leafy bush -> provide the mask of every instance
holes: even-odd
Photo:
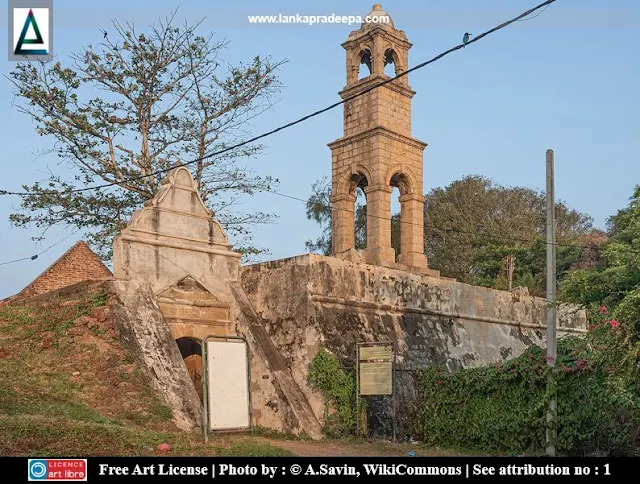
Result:
[[[546,414],[549,398],[555,387],[557,392],[558,412],[556,449],[561,454],[582,455],[600,451],[624,455],[633,453],[640,442],[640,382],[637,367],[631,372],[626,353],[626,333],[619,322],[603,314],[598,323],[592,326],[586,338],[568,337],[559,339],[556,364],[553,370],[546,364],[546,350],[537,346],[530,347],[525,353],[500,365],[465,370],[451,375],[435,368],[424,370],[421,376],[422,403],[419,426],[426,444],[480,449],[492,452],[537,452],[544,448],[546,431]],[[551,376],[552,385],[548,388],[547,383]]]

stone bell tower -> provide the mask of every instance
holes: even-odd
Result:
[[[377,3],[367,16],[372,20],[361,25],[360,29],[352,32],[342,46],[346,51],[346,85],[340,94],[344,100],[344,136],[329,144],[332,154],[332,251],[335,256],[355,247],[354,212],[357,188],[362,188],[366,196],[367,216],[365,262],[376,265],[393,266],[397,263],[403,266],[428,272],[423,239],[423,151],[427,144],[411,137],[411,100],[415,93],[409,86],[407,76],[374,89],[354,99],[349,98],[390,78],[384,74],[386,64],[393,64],[396,76],[408,68],[408,52],[411,47],[404,32],[396,29],[390,17]],[[400,240],[400,253],[397,258],[391,243],[391,194],[394,186],[399,188],[401,209]],[[360,69],[365,69],[365,77],[359,76]]]

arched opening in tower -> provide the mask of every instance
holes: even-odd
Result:
[[[411,233],[407,224],[412,223],[408,213],[403,209],[402,196],[410,193],[411,191],[409,178],[403,173],[400,172],[393,175],[390,180],[390,185],[392,189],[391,204],[391,243],[396,252],[396,262],[402,252],[402,229],[406,230],[408,235]]]
[[[390,220],[391,228],[391,246],[395,249],[396,262],[401,252],[401,217],[400,190],[398,186],[392,186],[391,201],[391,222]]]
[[[175,339],[185,364],[200,400],[203,401],[203,373],[202,350],[201,341],[195,338],[185,337]]]
[[[358,80],[365,78],[371,75],[372,71],[372,64],[371,55],[370,51],[365,49],[360,52],[359,59],[358,76]]]
[[[366,176],[362,174],[357,174],[352,176],[352,190],[356,198],[354,208],[354,234],[355,238],[354,243],[355,250],[364,250],[367,246],[367,206],[365,188],[369,185]]]
[[[398,59],[397,55],[393,49],[386,49],[384,56],[384,74],[389,77],[394,77],[400,73],[398,65]]]

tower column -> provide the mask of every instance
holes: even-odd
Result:
[[[395,263],[395,251],[391,244],[391,207],[390,198],[392,191],[391,187],[380,185],[376,185],[365,188],[367,200],[367,247],[365,252],[365,256],[368,262],[375,265],[384,265],[390,263]]]
[[[355,247],[355,217],[354,217],[356,196],[354,195],[340,195],[331,197],[332,213],[332,254],[337,254]]]
[[[372,74],[382,76],[384,75],[384,60],[383,41],[384,39],[379,36],[375,36],[373,40],[373,44],[372,63],[373,61],[372,70]]]
[[[427,258],[424,252],[424,197],[419,195],[410,193],[401,196],[399,200],[401,205],[401,216],[400,235],[401,241],[400,254],[398,262],[405,265],[422,268],[427,268]]]

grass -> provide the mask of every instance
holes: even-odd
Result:
[[[406,456],[411,452],[418,456],[483,456],[496,455],[472,451],[468,449],[443,449],[438,447],[428,446],[418,442],[413,443],[387,440],[375,439],[352,435],[338,438],[328,439],[325,442],[332,443],[340,443],[356,447],[367,447],[380,455],[399,455]]]
[[[43,415],[30,415],[8,416],[0,415],[0,452],[4,455],[38,456],[42,457],[91,455],[148,456],[158,455],[157,446],[162,443],[170,443],[171,449],[168,455],[179,456],[292,456],[291,452],[270,444],[256,441],[250,436],[223,436],[210,439],[209,443],[205,443],[201,434],[197,432],[154,431],[141,426],[123,425],[117,421],[105,422],[86,421],[63,418],[53,418]]]
[[[171,419],[171,411],[159,401],[145,377],[138,371],[131,371],[131,366],[123,356],[127,353],[116,341],[105,341],[102,352],[94,342],[70,341],[65,335],[67,330],[73,326],[73,319],[86,312],[78,308],[71,308],[61,315],[42,308],[10,308],[0,311],[0,336],[6,357],[0,359],[0,414],[11,415],[46,415],[90,422],[106,422],[116,419],[138,423],[149,421],[167,421]],[[47,335],[49,347],[41,348],[43,334]],[[123,392],[122,399],[116,398],[119,390]],[[102,407],[103,413],[95,408]]]

